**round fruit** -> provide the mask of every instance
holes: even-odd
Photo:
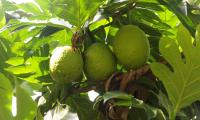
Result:
[[[135,69],[145,64],[148,59],[150,53],[149,42],[145,34],[139,27],[132,25],[126,25],[122,27],[121,27],[119,31],[116,34],[115,38],[113,42],[113,50],[119,62],[123,65],[130,69]]]
[[[75,81],[81,78],[83,69],[83,60],[81,54],[77,51],[72,49],[72,47],[68,46],[64,46],[62,47],[57,47],[53,52],[53,54],[50,59],[50,73],[53,79],[59,83],[68,83],[74,81]]]
[[[109,48],[105,45],[100,43],[95,43],[89,47],[85,53],[85,71],[87,78],[91,79],[92,80],[103,80],[107,78],[110,75],[116,70],[116,64],[115,59],[112,53]]]

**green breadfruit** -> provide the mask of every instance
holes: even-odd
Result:
[[[150,52],[149,42],[145,34],[139,27],[132,25],[126,25],[122,27],[121,27],[119,31],[116,34],[115,38],[113,42],[113,50],[119,62],[123,65],[130,69],[135,69],[142,66],[143,65],[147,62]]]
[[[103,80],[107,78],[110,75],[116,70],[116,64],[115,59],[112,53],[109,48],[105,45],[100,43],[95,43],[89,47],[85,53],[85,73],[87,77],[88,78],[92,80]]]
[[[61,47],[57,47],[53,52],[53,54],[50,59],[50,73],[53,79],[59,83],[67,83],[78,80],[81,78],[83,70],[83,60],[81,54],[77,51],[72,49],[72,47],[68,46],[65,46]]]

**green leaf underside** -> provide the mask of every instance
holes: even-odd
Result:
[[[0,30],[5,24],[5,19],[3,7],[1,0],[0,1]]]
[[[13,119],[11,111],[12,105],[11,106],[12,100],[12,87],[8,79],[9,78],[7,78],[2,74],[0,72],[0,119],[2,120],[6,119],[4,120],[11,120]]]
[[[128,107],[132,109],[134,112],[136,108],[143,110],[144,110],[144,113],[147,114],[147,120],[150,120],[155,117],[155,110],[156,110],[155,108],[148,105],[141,100],[138,99],[133,97],[133,96],[122,92],[116,91],[109,91],[111,92],[107,92],[102,96],[103,98],[103,102],[105,103],[112,99],[116,99],[118,101],[113,104],[115,106]],[[130,112],[129,117],[132,116],[132,112]],[[138,118],[136,117],[134,116],[134,118]]]
[[[63,18],[68,21],[73,25],[79,28],[83,25],[90,16],[95,13],[100,4],[103,0],[66,0],[54,0],[53,3],[55,6],[51,8],[55,11],[55,13],[56,15],[62,18]]]
[[[18,85],[16,89],[17,107],[17,116],[14,118],[11,111],[12,111],[12,103],[13,89],[11,84],[10,83],[9,79],[2,74],[0,72],[0,120],[31,120],[35,117],[36,113],[37,107],[36,103],[35,103],[26,91],[19,86]]]
[[[33,120],[37,112],[37,106],[36,104],[29,95],[26,91],[19,86],[18,85],[16,89],[17,105],[17,113],[16,120]]]
[[[103,95],[104,101],[104,103],[111,99],[111,98],[115,98],[123,100],[131,101],[132,97],[131,95],[126,94],[122,92],[116,91],[111,91],[113,92],[108,92]]]
[[[169,98],[172,104],[171,116],[169,116],[173,119],[175,119],[176,113],[182,108],[187,106],[196,101],[200,99],[200,90],[199,86],[200,82],[200,76],[199,78],[200,72],[200,44],[198,40],[196,46],[193,45],[192,38],[190,34],[186,29],[181,26],[178,30],[177,36],[178,44],[179,45],[177,45],[176,41],[165,37],[161,39],[159,47],[160,51],[163,56],[167,61],[169,63],[173,70],[170,69],[170,68],[163,64],[159,63],[153,63],[151,64],[151,68],[153,72],[163,83],[166,89],[169,96]],[[181,50],[182,50],[184,57],[181,57]]]
[[[87,94],[82,94],[78,95],[74,95],[70,97],[67,100],[67,104],[73,109],[71,110],[75,110],[76,111],[78,116],[80,120],[90,120],[88,119],[94,120],[98,120],[98,116],[99,118],[97,111],[96,112],[93,108],[93,105],[91,101],[88,98]]]

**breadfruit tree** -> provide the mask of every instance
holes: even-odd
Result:
[[[199,0],[31,0],[0,0],[0,120],[110,120],[200,120],[200,115],[200,25],[200,4]]]

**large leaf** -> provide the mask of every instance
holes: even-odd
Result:
[[[37,5],[32,2],[26,2],[28,3],[24,3],[17,5],[16,6],[20,9],[24,10],[25,12],[32,13],[34,15],[42,15],[43,14],[44,15],[42,11]]]
[[[93,104],[89,99],[87,95],[88,94],[81,94],[79,95],[73,95],[67,99],[67,103],[71,108],[71,109],[76,111],[78,115],[79,119],[80,120],[90,120],[88,119],[94,120],[98,120],[100,116],[98,114],[93,108]]]
[[[17,116],[15,118],[17,120],[31,120],[35,117],[36,113],[37,107],[36,103],[35,103],[26,91],[19,86],[17,86],[16,89],[17,107]],[[11,112],[12,104],[11,104],[12,102],[13,90],[9,80],[4,75],[0,73],[0,119],[3,120],[14,120],[14,117],[13,117]]]
[[[4,75],[0,73],[0,119],[3,120],[11,120],[13,119],[11,111],[12,105],[11,106],[12,100],[12,87],[9,80]]]
[[[37,106],[36,104],[29,95],[26,91],[19,86],[18,85],[16,89],[17,105],[17,113],[16,120],[33,120],[35,116],[37,113]]]
[[[30,83],[35,83],[39,82],[36,78],[42,75],[44,75],[46,74],[41,71],[42,70],[40,66],[40,63],[43,61],[49,59],[46,57],[33,57],[29,58],[26,62],[22,64],[22,63],[20,64],[20,62],[24,62],[23,61],[23,58],[17,57],[13,57],[15,58],[11,58],[6,62],[9,64],[14,66],[11,66],[7,68],[5,68],[5,70],[10,72],[10,73],[14,74],[18,77],[27,81],[32,82]],[[15,61],[19,61],[18,62],[19,65],[15,65],[17,64]],[[41,82],[43,82],[42,80]],[[47,72],[46,73],[47,75]]]
[[[28,26],[32,27],[31,26],[37,27],[46,26],[50,26],[62,29],[71,28],[71,25],[67,22],[62,19],[54,18],[52,18],[46,17],[45,20],[39,18],[41,17],[36,17],[33,19],[32,20],[30,16],[30,19],[13,20],[11,20],[10,19],[9,24],[2,29],[0,29],[0,32],[2,32],[8,29],[11,31],[13,31],[17,29],[21,29],[26,27]]]
[[[51,15],[49,8],[51,3],[50,4],[49,0],[48,1],[46,0],[47,1],[43,0],[35,0],[35,2],[39,5],[41,10],[42,10],[45,15]]]
[[[110,101],[108,100],[113,99],[118,100],[112,105],[117,106],[121,106],[130,108],[130,112],[128,116],[129,119],[134,119],[132,118],[139,119],[140,117],[140,115],[135,116],[135,114],[139,114],[137,113],[133,114],[133,111],[142,113],[145,117],[146,119],[144,120],[150,120],[155,117],[156,113],[156,109],[155,108],[148,105],[143,101],[133,97],[133,96],[122,92],[116,91],[109,91],[111,92],[107,92],[102,96],[103,100],[104,103]],[[102,97],[98,98],[101,99],[101,98]]]
[[[116,91],[111,91],[113,92],[108,92],[103,95],[104,103],[111,99],[118,99],[123,100],[127,102],[127,104],[126,102],[127,106],[131,106],[132,105],[132,101],[130,100],[132,100],[132,96],[122,92]]]
[[[52,8],[55,14],[60,17],[63,18],[68,21],[73,25],[79,28],[85,23],[87,19],[96,13],[99,6],[102,2],[104,0],[52,0],[53,7]]]
[[[8,44],[9,45],[7,41],[3,39],[0,38],[0,56],[1,60],[0,63],[4,64],[4,61],[7,60],[7,59],[9,55],[8,56],[9,50],[8,46],[9,48]],[[0,69],[2,69],[1,67]]]
[[[183,12],[185,12],[185,10],[181,10],[181,6],[183,8],[185,7],[183,3],[180,2],[183,0],[157,0],[159,3],[165,6],[170,10],[173,11],[173,12],[179,19],[182,23],[190,32],[194,37],[195,31],[195,26],[191,19],[192,18],[190,18],[184,14],[187,14]]]
[[[3,7],[1,0],[0,1],[0,28],[2,28],[6,21],[5,20],[4,12]]]
[[[161,39],[160,46],[160,51],[164,58],[167,60],[171,67],[171,69],[165,65],[164,65],[160,63],[153,63],[151,64],[151,68],[153,72],[163,83],[166,89],[169,96],[169,98],[172,104],[172,107],[170,115],[170,119],[175,119],[175,117],[178,111],[182,108],[187,106],[196,101],[200,99],[200,77],[199,79],[200,71],[200,44],[198,40],[195,47],[194,43],[192,42],[192,38],[190,34],[185,28],[181,27],[180,27],[178,31],[177,40],[178,40],[178,44],[176,44],[176,41],[165,37]],[[182,56],[181,52],[183,53],[184,57]],[[180,45],[181,49],[178,49]]]

